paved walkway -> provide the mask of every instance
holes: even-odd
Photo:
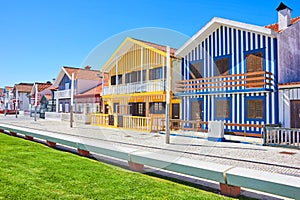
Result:
[[[113,146],[116,148],[123,148],[128,147],[136,149],[136,151],[145,151],[175,155],[178,157],[184,157],[209,162],[227,165],[277,173],[300,177],[300,150],[275,147],[269,147],[258,145],[259,141],[248,138],[241,137],[242,142],[253,142],[254,144],[231,142],[210,142],[205,139],[177,136],[171,136],[171,144],[165,144],[165,135],[157,133],[140,132],[115,128],[108,128],[79,124],[75,124],[74,128],[70,128],[69,122],[61,122],[39,119],[35,122],[33,118],[22,116],[15,118],[15,116],[6,116],[0,115],[0,123],[7,124],[52,132],[66,136],[74,136],[84,143],[84,141],[92,141],[96,145],[104,144]]]

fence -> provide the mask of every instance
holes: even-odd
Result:
[[[291,128],[271,127],[266,126],[264,129],[264,143],[265,145],[282,146],[287,146],[291,147],[300,148],[300,129]]]
[[[154,117],[142,117],[138,116],[122,115],[113,115],[96,113],[92,113],[90,117],[91,125],[102,126],[107,126],[124,128],[131,129],[146,131],[150,132],[153,131],[159,131],[162,129],[160,128],[164,126],[162,119],[163,120],[162,118]]]

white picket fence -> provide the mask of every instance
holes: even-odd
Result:
[[[267,145],[286,146],[300,148],[300,129],[291,128],[271,127],[266,126],[264,129],[264,144]]]

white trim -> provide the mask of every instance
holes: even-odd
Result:
[[[214,30],[218,27],[222,25],[245,30],[271,36],[272,37],[276,37],[277,33],[271,29],[255,25],[239,22],[227,19],[215,17],[210,21],[194,35],[179,49],[176,51],[175,56],[177,56],[181,54],[183,55],[191,49],[194,42],[196,41],[200,42],[201,41],[205,38]]]

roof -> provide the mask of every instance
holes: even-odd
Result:
[[[91,89],[84,92],[80,94],[75,95],[75,98],[82,98],[89,97],[93,96],[100,95],[100,94],[102,91],[102,84],[97,86],[93,88],[91,88]]]
[[[52,85],[52,83],[51,82],[43,83],[38,82],[34,83],[34,84],[31,89],[30,95],[31,95],[35,94],[36,88],[35,90],[37,84],[38,87],[37,89],[38,91],[39,92],[40,92],[46,89],[49,89]]]
[[[37,84],[38,86],[38,92],[40,92],[50,87],[51,85],[52,87],[52,83],[40,83],[35,83],[35,86]]]
[[[282,2],[281,2],[279,6],[278,6],[276,10],[279,11],[287,8],[291,10],[293,10],[287,6]]]
[[[276,37],[276,32],[268,28],[250,24],[245,23],[231,20],[217,17],[214,17],[202,28],[188,40],[185,44],[181,46],[181,48],[176,51],[175,56],[179,56],[183,57],[184,56],[193,49],[194,45],[202,41],[207,37],[215,30],[219,27],[222,26],[226,26],[238,29],[242,29],[248,31],[270,36],[272,37]]]
[[[23,93],[30,93],[33,85],[33,83],[18,83],[20,84],[15,84],[14,90],[16,89],[20,94],[20,92]]]
[[[103,66],[102,69],[105,71],[109,71],[112,66],[115,65],[115,59],[117,56],[118,55],[123,55],[125,51],[126,52],[129,51],[134,45],[135,44],[147,49],[149,49],[163,56],[166,56],[166,46],[161,45],[154,43],[133,38],[129,37],[127,37],[120,45],[115,51],[112,55]],[[172,48],[170,48],[170,55],[171,57],[175,57],[175,55],[176,49]]]
[[[53,85],[53,89],[57,88],[64,75],[67,75],[69,78],[70,80],[72,77],[72,73],[74,73],[74,80],[80,79],[83,80],[91,80],[98,81],[102,79],[98,77],[103,73],[98,70],[94,70],[78,68],[66,66],[63,66],[60,71]]]
[[[278,29],[280,28],[279,27],[278,23],[274,23],[276,24],[272,24],[265,26],[265,27],[270,29],[274,31],[279,33],[280,32],[282,31]],[[300,22],[300,16],[296,17],[291,19],[291,25],[292,25],[298,22],[299,20]]]
[[[73,72],[74,74],[74,80],[78,79],[89,80],[94,80],[98,81],[99,79],[98,73],[99,74],[100,74],[99,70],[95,70],[85,69],[71,67],[63,66],[67,75],[71,78]]]
[[[299,87],[300,89],[300,82],[291,82],[287,83],[280,83],[279,82],[278,87],[282,89],[285,88],[292,88]]]
[[[166,50],[167,47],[165,46],[150,42],[141,40],[135,38],[131,38],[131,39],[142,42],[143,43],[154,48],[164,52],[167,52],[167,48]],[[170,56],[173,57],[174,57],[175,53],[177,49],[173,48],[170,47]]]

